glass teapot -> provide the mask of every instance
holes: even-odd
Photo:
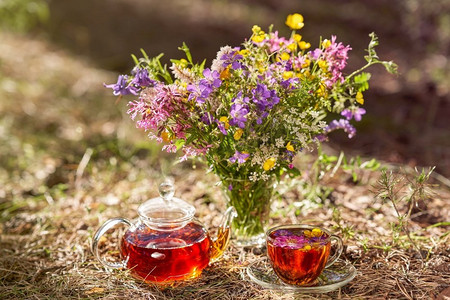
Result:
[[[148,282],[163,283],[194,278],[199,276],[204,268],[221,257],[228,246],[230,238],[230,229],[231,223],[236,214],[234,207],[229,207],[224,215],[216,237],[212,238],[204,226],[194,217],[195,208],[183,200],[174,197],[174,186],[172,182],[166,181],[159,186],[160,197],[151,199],[142,204],[138,208],[139,217],[135,223],[123,218],[117,218],[108,220],[98,229],[93,238],[92,251],[97,260],[107,267],[112,268],[128,268],[133,276]],[[110,229],[121,223],[130,227],[122,237],[120,243],[120,250],[121,262],[106,262],[100,255],[98,246],[100,238]]]

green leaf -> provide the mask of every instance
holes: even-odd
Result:
[[[199,67],[202,71],[203,70],[206,62],[206,59],[204,59],[200,65]]]
[[[177,140],[175,143],[176,148],[177,146],[177,150],[180,150],[183,145],[185,144],[185,140],[181,139]]]
[[[143,56],[146,60],[149,60],[149,56],[147,54],[144,49],[141,48],[140,50]],[[162,55],[161,53],[160,55],[156,57],[158,59],[163,56]]]
[[[133,54],[131,54],[131,56],[135,64],[135,65],[139,65],[139,61],[137,57]]]
[[[182,46],[177,49],[184,51],[182,52],[185,52],[185,54],[187,58],[187,59],[191,65],[194,65],[192,58],[192,56],[190,52],[190,50],[186,44],[187,43],[183,42]]]
[[[361,92],[363,92],[369,89],[369,85],[368,81],[370,80],[371,76],[371,74],[370,73],[362,72],[362,73],[355,76],[354,78],[354,82],[358,91]]]
[[[383,61],[382,63],[385,68],[389,73],[393,74],[397,74],[398,72],[398,65],[396,64],[392,61]]]
[[[287,172],[291,178],[292,176],[293,178],[301,175],[301,173],[298,169],[294,167],[295,168],[289,169],[287,169]]]

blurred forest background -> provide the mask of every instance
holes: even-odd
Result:
[[[367,113],[357,125],[358,134],[350,141],[344,133],[334,132],[326,150],[334,154],[343,150],[348,157],[359,155],[366,159],[376,158],[391,167],[436,166],[433,179],[442,188],[413,209],[409,202],[402,203],[400,210],[412,213],[409,228],[422,249],[418,257],[398,223],[406,219],[395,214],[389,205],[376,204],[376,197],[370,191],[378,173],[367,171],[358,183],[353,182],[348,172],[343,171],[315,189],[321,206],[309,206],[306,200],[301,208],[291,206],[303,200],[302,184],[295,184],[277,199],[282,202],[273,213],[271,222],[285,223],[310,221],[332,227],[345,238],[345,257],[358,268],[358,277],[344,288],[326,298],[351,297],[372,299],[381,295],[391,299],[429,299],[447,289],[450,275],[449,265],[448,230],[450,169],[450,0],[76,0],[0,0],[0,299],[55,299],[100,297],[107,292],[110,299],[190,299],[274,299],[284,297],[249,284],[240,274],[248,262],[265,253],[232,248],[221,262],[208,269],[194,285],[162,291],[131,281],[128,275],[107,273],[90,253],[90,242],[97,227],[107,219],[119,216],[135,218],[138,204],[156,194],[155,181],[175,157],[160,151],[161,147],[148,140],[143,132],[138,131],[125,112],[127,99],[117,102],[110,90],[103,87],[103,83],[115,83],[119,74],[128,73],[134,65],[130,54],[139,55],[141,47],[151,56],[164,52],[164,61],[168,63],[170,58],[182,58],[182,52],[176,49],[185,41],[190,48],[195,61],[207,58],[208,66],[222,45],[236,46],[251,35],[251,27],[256,23],[264,29],[273,23],[283,36],[289,34],[284,22],[287,15],[298,11],[305,17],[305,26],[300,32],[314,47],[321,37],[328,38],[334,33],[339,40],[352,46],[347,74],[361,66],[371,31],[379,36],[380,46],[376,49],[382,60],[394,60],[399,66],[399,76],[388,75],[381,66],[373,66],[369,90],[364,94]],[[225,205],[214,189],[215,179],[203,169],[186,164],[169,171],[177,178],[177,194],[198,207],[197,215],[209,227],[217,223]]]

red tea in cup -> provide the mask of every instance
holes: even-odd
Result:
[[[267,253],[275,273],[283,282],[294,285],[313,285],[325,267],[332,265],[342,253],[343,244],[341,239],[323,228],[306,225],[285,225],[272,228],[266,233],[267,239]],[[337,241],[337,252],[330,258],[331,244],[332,239]]]

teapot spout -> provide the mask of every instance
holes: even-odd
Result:
[[[223,216],[221,223],[218,229],[217,236],[212,239],[212,244],[210,250],[210,263],[214,262],[221,258],[224,252],[228,247],[231,235],[231,224],[233,220],[237,215],[236,209],[232,205],[226,211]]]

